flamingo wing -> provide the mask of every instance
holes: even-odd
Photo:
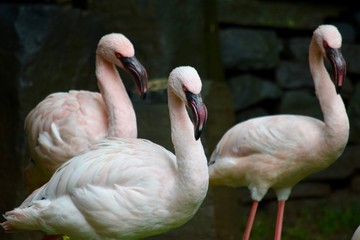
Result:
[[[275,156],[281,159],[292,159],[289,155],[303,151],[303,150],[312,148],[314,146],[310,143],[320,137],[320,129],[324,127],[324,124],[319,120],[305,116],[287,115],[276,115],[274,116],[262,117],[249,120],[234,126],[226,133],[217,146],[211,163],[216,160],[215,156],[230,156],[242,158],[243,157],[255,154],[265,154]]]
[[[32,160],[28,165],[25,171],[25,181],[31,189],[31,185],[38,185],[36,181],[46,181],[41,179],[37,179],[37,176],[45,176],[48,180],[56,168],[72,157],[77,155],[94,143],[106,137],[108,126],[108,115],[102,98],[100,94],[86,91],[71,91],[68,93],[55,93],[50,95],[28,114],[25,120],[25,130],[27,137],[28,145],[31,152]]]

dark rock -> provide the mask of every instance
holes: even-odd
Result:
[[[264,109],[260,107],[252,107],[252,108],[241,111],[236,114],[236,121],[237,123],[242,122],[249,119],[264,116],[269,115],[269,113]]]
[[[308,182],[300,182],[294,186],[292,190],[290,198],[292,199],[297,198],[308,198],[323,197],[331,194],[331,188],[328,184],[324,183]]]
[[[276,36],[275,32],[267,30],[256,30],[240,28],[231,28],[229,29],[221,30],[220,33],[221,58],[226,69],[237,69],[241,70],[258,69],[270,69],[276,67],[279,61],[279,52],[281,48],[281,43]]]
[[[72,9],[53,6],[21,6],[17,7],[12,7],[14,22],[10,27],[14,29],[17,39],[12,40],[20,46],[13,53],[17,58],[19,62],[21,71],[19,72],[16,80],[19,84],[20,103],[25,114],[46,96],[52,92],[63,91],[67,91],[71,89],[82,89],[97,90],[95,75],[95,52],[98,41],[103,34],[96,19],[88,13]]]
[[[295,61],[296,60],[306,63],[308,62],[308,58],[309,46],[311,39],[311,37],[294,37],[289,40],[289,49]]]
[[[346,61],[347,65],[347,72],[350,73],[360,74],[360,63],[359,58],[360,60],[360,45],[356,44],[343,44],[342,49],[342,53]]]
[[[355,176],[352,180],[351,185],[351,190],[352,188],[355,192],[360,193],[360,175]]]
[[[230,88],[232,92],[236,111],[239,111],[266,99],[276,99],[281,97],[282,93],[281,89],[276,85],[270,81],[256,77],[257,76],[247,74],[245,75],[240,75],[233,78],[229,79]]]
[[[293,2],[279,1],[271,1],[273,2],[257,0],[250,1],[244,0],[227,0],[229,1],[218,0],[218,18],[221,23],[235,24],[253,26],[264,26],[276,28],[301,29],[308,29],[312,30],[322,23],[328,18],[337,16],[346,9],[345,5],[318,4],[306,3],[304,2],[298,3],[295,8]]]
[[[24,200],[27,194],[24,190],[22,179],[23,166],[28,160],[24,138],[23,124],[26,114],[40,101],[50,93],[58,91],[66,91],[73,88],[90,89],[96,89],[95,70],[95,49],[102,32],[95,17],[88,13],[65,7],[60,7],[53,5],[21,5],[1,4],[0,9],[0,26],[2,34],[0,41],[0,75],[3,80],[3,89],[5,93],[2,97],[1,106],[5,115],[0,118],[7,123],[2,123],[3,128],[0,135],[7,139],[0,139],[1,144],[0,151],[2,158],[0,168],[7,171],[0,172],[0,179],[3,183],[0,189],[2,200],[0,207],[0,212],[4,212],[15,207]],[[17,234],[6,235],[6,239],[32,239],[40,238],[38,233],[21,233]],[[0,239],[5,239],[1,236],[4,231],[0,231]]]
[[[279,85],[283,88],[289,89],[310,88],[314,88],[314,84],[310,73],[309,66],[308,64],[295,62],[281,61],[277,69],[276,70],[276,80]]]
[[[355,85],[355,89],[348,107],[348,114],[350,122],[350,141],[353,142],[360,143],[360,93],[360,84]]]
[[[308,116],[313,117],[318,119],[322,119],[322,113],[320,108],[319,103],[316,97],[305,90],[297,90],[295,91],[289,91],[285,93],[283,97],[279,108],[279,112],[283,114],[296,114]]]

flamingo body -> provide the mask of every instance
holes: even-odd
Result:
[[[301,180],[312,173],[317,172],[327,167],[339,157],[345,148],[342,142],[347,140],[339,138],[339,147],[332,149],[331,154],[319,139],[325,138],[324,133],[325,124],[320,120],[309,117],[297,115],[278,115],[274,116],[268,116],[251,119],[236,125],[225,133],[212,155],[210,162],[210,168],[211,184],[216,185],[226,185],[236,187],[245,186],[249,186],[253,199],[260,201],[264,196],[269,188],[277,190],[284,190],[292,187]],[[287,200],[289,195],[285,194],[281,199]]]
[[[162,147],[148,140],[133,138],[108,138],[91,146],[89,150],[69,160],[56,171],[48,183],[33,192],[23,203],[20,207],[6,213],[5,217],[7,221],[2,223],[2,227],[9,231],[22,230],[42,230],[49,234],[65,234],[72,239],[139,239],[164,232],[179,226],[189,220],[196,212],[206,195],[208,186],[208,177],[207,162],[201,142],[197,140],[206,121],[207,111],[199,96],[201,87],[200,78],[192,67],[180,67],[173,70],[169,78],[169,108],[172,131],[172,137],[176,155]],[[184,102],[190,107],[194,114],[195,134],[193,123],[189,118]]]
[[[344,104],[341,98],[337,93],[341,88],[346,71],[345,62],[340,52],[341,42],[341,35],[335,27],[330,25],[321,25],[314,32],[309,49],[309,56],[310,70],[314,81],[316,92],[324,117],[324,121],[301,115],[279,115],[254,118],[238,124],[227,131],[219,142],[211,156],[209,169],[210,185],[225,185],[235,187],[247,186],[250,190],[253,203],[248,222],[244,235],[244,240],[249,238],[258,203],[265,195],[270,188],[274,189],[279,202],[278,214],[275,235],[274,239],[279,240],[281,236],[282,221],[285,202],[290,195],[292,187],[304,178],[329,166],[341,155],[347,143],[349,134],[349,123]],[[322,61],[325,57],[329,59],[332,65],[334,73],[334,85]]]
[[[25,182],[29,190],[33,190],[45,183],[60,165],[75,156],[87,149],[93,144],[109,136],[137,138],[136,116],[131,102],[115,66],[119,67],[132,74],[140,96],[147,91],[147,76],[146,71],[136,58],[132,43],[123,35],[114,33],[106,35],[100,39],[97,49],[96,60],[96,74],[101,94],[97,92],[81,91],[71,91],[51,94],[38,104],[27,116],[25,120],[25,130],[32,160],[25,169]]]

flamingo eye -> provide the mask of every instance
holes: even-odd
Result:
[[[118,59],[122,58],[122,55],[120,53],[116,52],[115,51],[115,55]]]

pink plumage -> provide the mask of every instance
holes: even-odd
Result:
[[[225,185],[235,187],[248,186],[253,202],[243,240],[249,239],[258,204],[270,188],[274,189],[279,202],[278,213],[275,234],[275,240],[281,239],[282,223],[284,207],[294,185],[310,174],[317,172],[329,166],[341,155],[347,143],[349,134],[349,122],[344,104],[339,94],[346,72],[346,65],[340,51],[341,43],[341,36],[336,27],[329,25],[321,25],[314,32],[309,48],[309,59],[310,69],[314,82],[317,96],[323,113],[324,121],[305,116],[293,115],[280,115],[261,117],[249,120],[236,125],[225,133],[212,154],[209,167],[210,185]],[[324,65],[324,58],[328,58],[332,66],[334,74],[334,84],[332,81]]]
[[[49,234],[65,234],[72,239],[112,240],[119,239],[139,239],[165,232],[182,225],[194,216],[206,195],[209,181],[207,163],[203,147],[199,138],[207,118],[207,110],[201,99],[201,81],[195,69],[191,67],[177,67],[170,73],[168,87],[168,100],[172,139],[175,151],[175,155],[161,146],[147,140],[135,138],[109,138],[91,146],[89,150],[69,160],[56,171],[48,183],[36,190],[22,203],[20,207],[8,212],[3,216],[8,220],[1,224],[6,231],[26,230],[41,230]],[[192,111],[193,122],[189,116],[186,106]]]
[[[143,96],[147,90],[147,74],[145,69],[136,58],[134,48],[131,42],[123,34],[112,33],[101,38],[96,51],[96,75],[101,94],[97,92],[81,91],[73,91],[51,94],[36,106],[27,116],[25,120],[25,130],[31,157],[31,160],[25,170],[25,182],[30,192],[46,182],[60,165],[87,149],[93,144],[109,136],[137,138],[137,124],[134,110],[123,83],[115,66],[120,67],[132,75],[139,94]]]

